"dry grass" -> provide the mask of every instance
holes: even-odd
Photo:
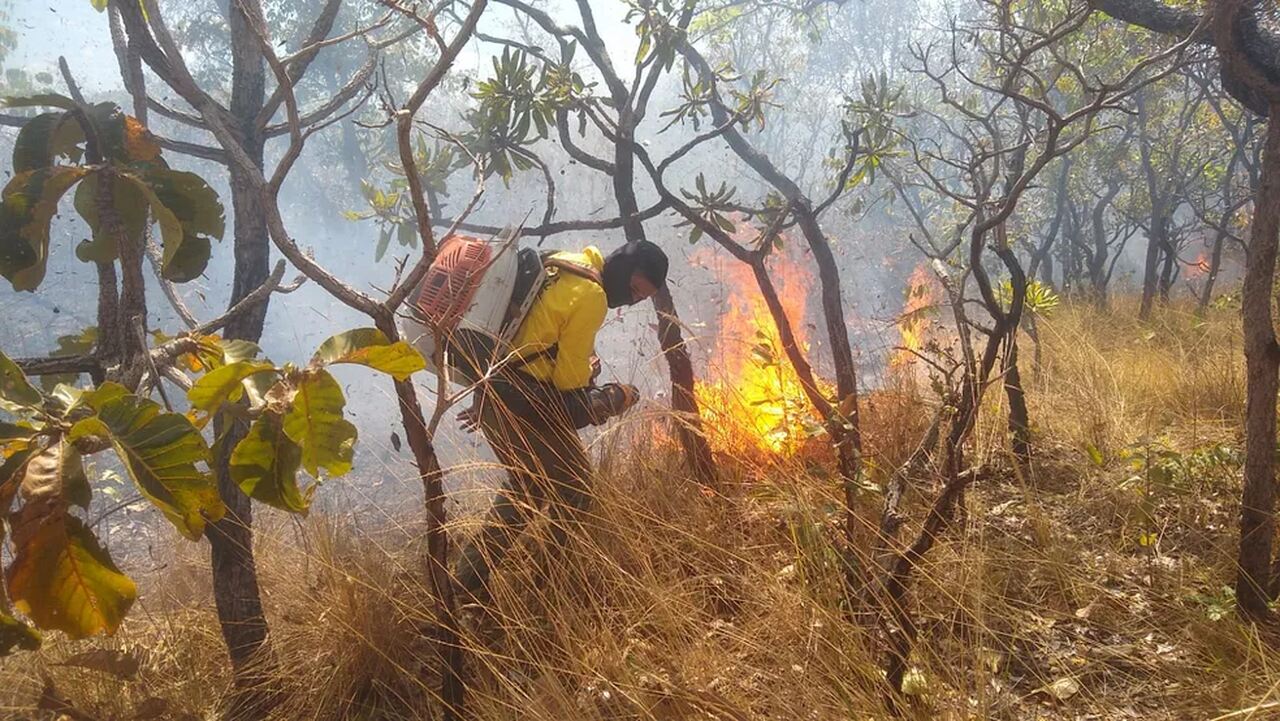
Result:
[[[912,599],[921,621],[921,637],[908,680],[912,717],[946,719],[1207,719],[1259,705],[1229,718],[1279,718],[1280,654],[1227,612],[1221,588],[1231,577],[1238,454],[1233,453],[1243,404],[1238,329],[1229,311],[1201,323],[1175,308],[1148,324],[1066,307],[1041,326],[1043,367],[1028,383],[1039,454],[1033,487],[1004,474],[999,394],[994,392],[973,453],[992,469],[968,495],[965,520],[937,547],[920,570]],[[692,485],[650,418],[639,417],[602,438],[596,509],[562,556],[544,547],[541,524],[496,576],[498,638],[467,641],[472,675],[469,704],[480,719],[882,719],[877,632],[847,621],[832,538],[840,516],[830,468],[811,457],[762,465],[758,459],[724,459],[729,479],[719,496]],[[421,529],[416,520],[369,530],[352,517],[316,514],[301,524],[264,513],[257,550],[279,666],[268,680],[283,695],[278,719],[436,719],[431,600],[422,579]],[[43,651],[0,662],[0,713],[24,718],[47,676],[61,693],[95,719],[133,719],[149,698],[166,700],[160,718],[205,718],[227,686],[228,674],[208,590],[206,549],[181,543],[162,569],[139,580],[147,595],[117,638],[77,643],[52,638]],[[869,453],[880,475],[907,456],[929,420],[927,391],[907,384],[869,395],[863,412]],[[138,650],[144,662],[137,677],[122,683],[99,672],[57,665],[76,652],[104,646]],[[909,501],[917,519],[932,489],[920,488]]]

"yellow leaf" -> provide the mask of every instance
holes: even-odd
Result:
[[[160,156],[161,149],[155,138],[145,125],[132,116],[124,116],[124,142],[126,151],[130,159],[136,161],[152,161]]]
[[[137,596],[136,585],[116,567],[107,553],[80,520],[46,504],[27,504],[14,525],[14,560],[7,572],[8,586],[16,607],[42,629],[60,630],[75,638],[82,638],[99,632],[114,633]]]

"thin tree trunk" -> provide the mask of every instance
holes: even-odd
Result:
[[[1052,252],[1044,256],[1038,275],[1038,279],[1048,287],[1055,290],[1059,288],[1054,279],[1055,270]]]
[[[1241,614],[1260,619],[1268,615],[1268,576],[1271,567],[1274,524],[1277,389],[1280,358],[1272,317],[1272,296],[1275,279],[1277,244],[1280,231],[1280,104],[1273,104],[1270,109],[1260,183],[1255,204],[1249,252],[1242,293],[1242,311],[1247,391],[1245,427],[1245,455],[1236,596]]]
[[[1150,206],[1150,221],[1148,229],[1148,241],[1143,268],[1143,286],[1138,319],[1149,320],[1158,290],[1161,252],[1167,245],[1164,203],[1160,180],[1153,161],[1147,123],[1148,117],[1145,92],[1140,92],[1135,95],[1137,111],[1137,125],[1139,133],[1139,150],[1145,176]]]
[[[1163,243],[1159,236],[1159,222],[1153,218],[1152,227],[1149,231],[1147,248],[1144,263],[1143,285],[1139,313],[1139,320],[1149,320],[1153,308],[1158,288],[1159,278],[1160,253]]]
[[[1225,245],[1226,233],[1218,230],[1215,234],[1214,242],[1210,257],[1209,266],[1205,277],[1205,281],[1198,300],[1196,314],[1202,317],[1205,313],[1211,301],[1216,281],[1221,269],[1222,253]]]
[[[236,692],[224,710],[224,717],[234,721],[253,721],[264,718],[275,704],[275,695],[266,682],[273,664],[254,555],[251,502],[229,475],[230,453],[248,430],[243,422],[215,418],[215,433],[222,441],[217,445],[215,463],[219,490],[228,514],[208,526],[215,602],[232,666]],[[262,13],[257,0],[244,0],[232,6],[230,17],[233,62],[231,110],[249,156],[260,169],[263,165],[263,141],[254,124],[264,102],[264,61],[245,12]],[[263,283],[269,275],[270,248],[262,197],[232,164],[230,178],[234,223],[234,276],[229,308]],[[261,338],[269,301],[264,301],[234,318],[224,329],[224,338],[257,341]]]
[[[1026,479],[1031,480],[1029,475],[1032,451],[1030,422],[1025,392],[1022,383],[1018,363],[1019,355],[1016,337],[1011,337],[1006,355],[1006,369],[1004,377],[1004,387],[1009,405],[1008,424],[1012,453]]]
[[[830,245],[806,202],[796,204],[796,217],[818,267],[824,320],[826,325],[837,385],[836,417],[828,421],[840,425],[840,434],[835,437],[840,468],[844,481],[846,539],[851,549],[858,547],[856,504],[857,484],[861,475],[862,442],[860,428],[856,371],[844,315],[838,268]]]
[[[1066,212],[1068,196],[1067,184],[1073,161],[1070,155],[1062,159],[1063,164],[1055,186],[1055,209],[1048,228],[1041,243],[1033,250],[1027,273],[1029,278],[1037,278],[1050,288],[1054,288],[1053,252]]]
[[[1107,268],[1108,252],[1107,233],[1105,225],[1107,208],[1122,189],[1119,183],[1109,185],[1107,191],[1095,206],[1091,214],[1093,241],[1093,249],[1089,259],[1089,270],[1091,286],[1095,306],[1101,313],[1108,309],[1108,294],[1107,290],[1108,280]]]
[[[448,569],[449,540],[445,525],[447,520],[442,469],[412,380],[394,382],[402,423],[424,491],[424,502],[428,518],[428,535],[429,578],[433,595],[440,602],[441,618],[437,627],[437,648],[442,649],[441,694],[445,721],[461,718],[465,708],[465,684],[463,655],[452,579]],[[376,324],[390,340],[398,340],[400,336],[393,317],[388,315],[377,319]]]
[[[703,483],[712,483],[715,479],[715,468],[709,445],[702,430],[700,411],[694,389],[695,379],[691,358],[681,333],[678,314],[669,290],[664,288],[650,300],[658,318],[658,335],[660,347],[669,369],[672,409],[683,416],[676,421],[677,431],[685,457],[694,478]],[[620,109],[612,181],[620,216],[625,218],[624,231],[628,242],[645,239],[645,234],[634,189],[634,168],[635,158],[633,150],[635,114],[628,107]]]
[[[973,469],[964,470],[963,446],[974,427],[983,393],[1003,345],[1014,342],[1024,308],[1026,277],[1012,250],[1006,246],[994,249],[1009,273],[1015,290],[1010,310],[1006,313],[995,298],[986,272],[980,264],[983,250],[987,247],[980,223],[973,231],[969,251],[970,267],[993,321],[991,332],[986,339],[981,358],[976,360],[971,353],[965,352],[963,377],[953,420],[943,446],[943,489],[935,500],[916,538],[893,562],[883,590],[889,615],[897,628],[891,629],[885,668],[887,685],[886,704],[896,711],[911,652],[917,636],[917,629],[906,604],[908,584],[916,567],[950,525],[957,509],[963,502],[966,487],[972,481]],[[959,305],[956,310],[959,327],[963,327],[963,306]]]
[[[1223,175],[1222,186],[1222,194],[1224,209],[1219,219],[1218,228],[1215,232],[1213,244],[1203,286],[1197,302],[1196,316],[1203,316],[1212,300],[1212,296],[1221,267],[1222,255],[1234,211],[1233,203],[1235,186],[1234,181],[1238,164],[1244,160],[1245,145],[1241,143],[1237,147]]]
[[[659,336],[661,348],[669,366],[672,388],[671,404],[674,411],[681,416],[676,419],[676,429],[686,460],[690,465],[694,477],[703,482],[711,482],[715,479],[713,458],[709,444],[702,429],[697,400],[693,393],[694,373],[690,356],[681,334],[678,318],[670,292],[666,287],[651,299],[659,320]]]
[[[1171,223],[1166,218],[1164,235],[1165,239],[1163,250],[1163,261],[1159,289],[1159,300],[1162,305],[1167,305],[1170,300],[1170,295],[1179,269],[1177,265],[1177,255],[1175,246],[1168,228]]]

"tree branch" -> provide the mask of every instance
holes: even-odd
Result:
[[[397,111],[397,143],[402,166],[408,183],[423,254],[404,280],[403,288],[398,288],[394,303],[387,306],[393,311],[425,274],[436,253],[436,245],[432,227],[431,215],[411,143],[411,135],[414,118],[429,94],[438,86],[463,48],[473,35],[480,16],[487,4],[487,0],[475,0],[463,23],[431,69],[423,79],[401,109]]]
[[[342,4],[341,0],[327,0],[314,21],[307,37],[302,44],[302,49],[282,61],[286,69],[287,82],[291,88],[297,85],[321,50],[319,45],[330,33]],[[272,93],[263,106],[254,122],[257,128],[263,128],[275,114],[283,101],[285,87],[281,83]]]

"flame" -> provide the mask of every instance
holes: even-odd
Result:
[[[708,249],[700,249],[691,259],[721,276],[726,291],[708,374],[708,381],[698,385],[696,394],[713,449],[734,454],[755,451],[791,456],[820,429],[799,379],[787,357],[774,322],[749,266]],[[769,271],[800,348],[809,351],[805,321],[808,288],[812,285],[804,266],[782,253],[772,255]]]
[[[916,359],[913,353],[922,350],[927,339],[931,333],[934,320],[924,315],[927,309],[936,305],[940,296],[937,280],[929,271],[925,264],[921,263],[914,270],[908,281],[905,303],[897,324],[900,336],[900,349],[895,352],[889,364],[894,367],[902,367],[913,363]]]
[[[1201,250],[1197,257],[1192,263],[1188,264],[1184,272],[1185,277],[1189,279],[1198,278],[1208,273],[1210,266],[1208,254],[1205,250]]]

